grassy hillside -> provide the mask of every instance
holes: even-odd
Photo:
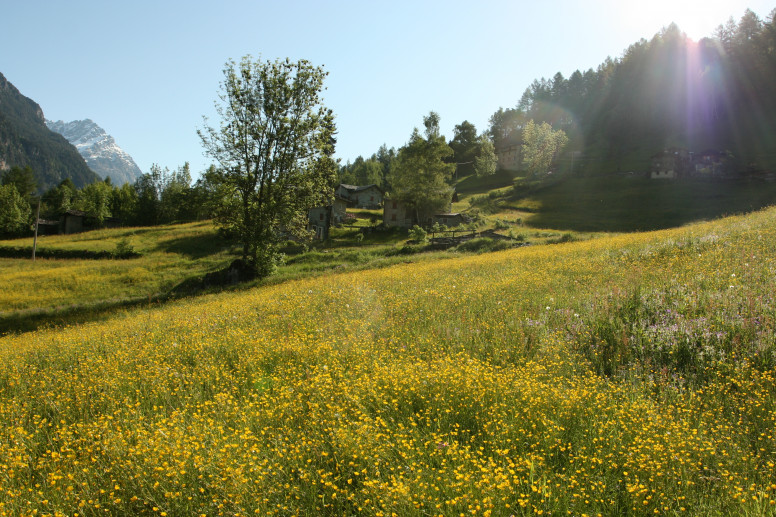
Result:
[[[71,235],[44,236],[38,238],[38,255],[56,257],[31,260],[15,258],[2,258],[22,250],[25,257],[31,256],[33,238],[0,241],[0,279],[4,286],[0,293],[0,332],[10,329],[23,330],[37,326],[41,321],[55,324],[72,323],[101,313],[157,299],[173,292],[175,288],[188,279],[202,276],[227,265],[234,257],[230,246],[219,238],[211,222],[143,228],[108,229]],[[100,258],[100,254],[115,253],[122,242],[141,256],[127,259]]]
[[[117,515],[448,515],[607,514],[776,515],[776,303],[776,209],[753,214],[671,230],[387,267],[377,270],[333,274],[127,311],[122,317],[61,330],[46,330],[0,338],[0,515],[48,514]]]
[[[666,229],[694,222],[753,211],[776,203],[776,183],[756,180],[720,181],[707,181],[696,179],[666,180],[652,180],[640,175],[615,175],[603,177],[568,177],[548,178],[544,181],[531,181],[521,177],[513,179],[504,174],[485,178],[469,178],[459,183],[460,201],[453,206],[457,210],[462,211],[473,207],[485,214],[491,220],[502,220],[512,225],[519,218],[518,226],[579,232],[627,232]]]

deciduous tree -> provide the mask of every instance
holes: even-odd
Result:
[[[265,276],[273,270],[280,242],[290,234],[301,234],[305,231],[307,210],[330,199],[336,179],[336,164],[333,159],[335,127],[333,113],[323,105],[321,95],[326,72],[307,61],[262,61],[246,56],[238,63],[229,60],[224,69],[224,79],[216,109],[220,119],[217,127],[211,127],[205,118],[205,127],[198,132],[207,154],[216,160],[218,167],[213,179],[230,192],[234,209],[218,218],[220,224],[237,235],[243,246],[243,257],[254,269],[259,276]]]
[[[450,202],[453,189],[447,182],[451,177],[455,169],[455,164],[446,162],[454,152],[446,143],[444,137],[439,134],[439,115],[432,111],[423,121],[426,128],[425,139],[416,128],[413,132],[408,143],[399,150],[397,158],[392,170],[391,182],[393,199],[405,202],[414,213],[416,220],[421,221],[422,217],[436,211],[444,210]]]
[[[496,172],[498,161],[492,141],[485,134],[479,138],[479,144],[480,152],[479,156],[474,159],[474,170],[478,176],[486,176],[494,174]]]
[[[545,122],[537,125],[533,120],[529,120],[525,125],[523,129],[523,160],[524,166],[529,173],[533,175],[539,175],[547,172],[553,160],[568,142],[568,138],[563,130],[553,130],[551,125]]]
[[[30,227],[29,221],[31,214],[30,204],[19,193],[13,183],[8,184],[0,185],[0,234],[9,235],[17,235],[21,234]]]

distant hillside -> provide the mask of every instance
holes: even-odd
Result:
[[[46,124],[49,129],[64,136],[69,142],[75,146],[90,168],[103,178],[109,177],[114,185],[121,185],[125,183],[133,183],[141,176],[142,172],[131,156],[117,145],[113,137],[105,132],[106,131],[90,119],[68,122],[47,120]]]
[[[653,157],[666,149],[675,148],[700,153],[711,151],[728,153],[732,156],[731,173],[776,171],[776,10],[764,21],[748,10],[737,24],[732,21],[718,27],[713,36],[696,42],[687,37],[676,25],[670,25],[648,41],[643,39],[630,46],[620,58],[606,60],[594,70],[576,71],[566,78],[559,72],[550,79],[535,80],[525,92],[515,108],[497,111],[491,119],[491,133],[497,146],[514,130],[519,130],[527,120],[545,121],[569,134],[570,142],[561,159],[561,170],[587,174],[635,171],[649,171]]]
[[[83,158],[78,152],[63,136],[51,131],[46,127],[42,109],[38,104],[23,95],[0,72],[0,170],[6,170],[13,166],[30,166],[36,173],[39,190],[47,190],[69,177],[78,188],[101,179],[88,166]]]

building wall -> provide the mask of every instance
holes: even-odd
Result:
[[[346,212],[346,203],[343,199],[335,198],[332,205],[332,215],[333,223],[341,223],[345,220]]]
[[[672,170],[661,170],[657,171],[651,171],[651,179],[671,179],[675,178],[675,172]]]
[[[446,226],[450,228],[458,226],[464,223],[462,216],[459,214],[435,214],[433,218],[434,223],[438,223],[442,225]]]
[[[401,227],[408,228],[412,226],[412,220],[411,215],[404,204],[398,201],[386,200],[383,206],[384,207],[383,222],[386,227]]]
[[[354,199],[357,208],[378,208],[382,203],[382,195],[378,189],[374,188],[370,188],[356,193],[350,198]]]
[[[63,216],[63,222],[62,227],[65,234],[79,233],[83,231],[83,216],[77,216],[68,214]]]
[[[522,153],[522,147],[519,145],[511,145],[498,150],[497,153],[498,167],[501,169],[514,171],[519,169],[521,165]]]
[[[331,225],[330,216],[331,211],[329,206],[325,207],[317,207],[311,208],[308,212],[308,230],[315,232],[315,238],[319,240],[324,240],[328,238],[330,225]]]

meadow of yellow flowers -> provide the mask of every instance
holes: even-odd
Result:
[[[118,314],[109,321],[0,337],[0,515],[207,515],[589,515],[776,515],[776,210],[659,232],[638,234],[338,274],[186,300]]]

